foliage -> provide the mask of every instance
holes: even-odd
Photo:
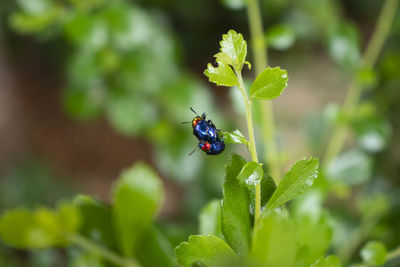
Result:
[[[276,189],[272,195],[266,207],[268,209],[273,209],[282,205],[292,199],[296,198],[312,185],[314,181],[318,175],[318,167],[319,163],[318,159],[311,159],[309,160],[303,160],[299,161],[283,176],[281,181]]]
[[[158,175],[146,165],[138,164],[122,173],[113,190],[111,206],[87,196],[78,196],[71,202],[64,202],[56,208],[15,209],[5,212],[0,219],[0,237],[9,246],[25,249],[38,249],[54,247],[74,247],[71,253],[71,266],[104,266],[110,264],[125,266],[202,266],[341,266],[358,261],[358,251],[360,247],[361,266],[383,265],[399,255],[398,249],[390,252],[386,247],[397,247],[400,240],[394,234],[399,218],[395,210],[399,192],[388,179],[381,179],[381,163],[388,159],[381,156],[389,146],[391,134],[396,134],[386,117],[396,108],[387,99],[398,85],[398,63],[390,53],[376,66],[375,62],[381,48],[367,46],[365,54],[361,53],[361,36],[355,24],[341,17],[339,2],[331,0],[312,1],[302,0],[294,2],[264,0],[264,10],[278,10],[282,17],[260,37],[254,38],[255,46],[262,45],[261,39],[273,49],[284,50],[296,45],[324,44],[327,53],[346,78],[352,80],[345,104],[341,107],[333,105],[313,116],[305,127],[316,154],[326,153],[320,167],[318,158],[304,159],[296,162],[284,175],[269,176],[272,164],[268,158],[259,161],[254,132],[265,126],[259,100],[271,100],[281,95],[288,84],[288,72],[278,67],[264,67],[253,81],[241,76],[246,64],[250,70],[252,65],[247,60],[247,43],[241,34],[231,30],[222,36],[219,52],[215,55],[216,64],[209,63],[204,73],[211,82],[237,91],[246,117],[248,138],[238,130],[221,132],[226,143],[245,144],[251,155],[251,161],[232,153],[226,164],[222,197],[208,203],[199,215],[199,235],[184,236],[172,241],[167,239],[166,227],[159,227],[156,217],[163,201],[164,191]],[[154,143],[157,164],[161,172],[178,179],[190,179],[196,173],[205,180],[220,176],[223,159],[207,161],[205,169],[203,158],[188,158],[184,152],[192,145],[185,130],[176,130],[177,122],[186,121],[185,112],[189,103],[211,103],[204,87],[179,66],[171,32],[157,15],[140,7],[137,2],[92,0],[83,2],[77,1],[25,0],[17,2],[21,8],[10,17],[11,26],[21,33],[32,34],[43,40],[59,38],[71,46],[68,66],[67,85],[64,95],[65,108],[72,116],[86,120],[104,114],[112,126],[121,133],[132,136],[145,136]],[[237,11],[254,1],[222,0],[222,4]],[[381,16],[391,17],[387,10],[396,10],[396,0],[386,0]],[[198,184],[190,184],[191,193],[205,190]],[[377,27],[381,40],[371,42],[383,45],[386,37]],[[350,131],[354,134],[348,146],[343,146]],[[280,164],[285,156],[278,154],[277,158]],[[372,238],[388,242],[373,241],[363,244]]]
[[[66,83],[63,95],[64,108],[71,117],[83,121],[94,120],[104,115],[112,127],[121,134],[133,137],[144,137],[155,144],[155,152],[158,164],[164,174],[179,180],[190,180],[199,176],[194,168],[189,168],[185,174],[178,167],[172,169],[168,163],[164,163],[166,157],[172,159],[179,165],[188,165],[189,159],[182,157],[175,151],[192,150],[193,144],[190,134],[186,129],[176,130],[178,124],[188,120],[188,106],[193,106],[197,110],[203,110],[212,113],[214,118],[218,118],[218,114],[209,103],[211,98],[205,86],[180,66],[176,41],[172,31],[159,16],[125,0],[106,1],[102,0],[89,0],[83,4],[78,1],[36,0],[32,1],[18,1],[19,9],[8,18],[12,28],[22,34],[34,35],[40,40],[55,40],[66,44],[69,48],[66,65]],[[204,164],[203,159],[198,158],[198,166]],[[164,137],[174,135],[176,139]],[[204,99],[201,103],[196,99]]]
[[[116,235],[119,239],[120,249],[125,256],[133,256],[134,250],[138,249],[138,244],[139,240],[144,238],[142,236],[150,225],[157,210],[161,205],[163,197],[163,189],[160,181],[156,174],[146,167],[138,164],[134,169],[128,170],[122,173],[119,181],[114,190],[113,197],[114,206],[112,211],[113,215]],[[138,205],[134,212],[127,212],[132,207]]]
[[[190,266],[196,263],[201,263],[207,266],[220,266],[225,261],[236,257],[232,249],[222,240],[215,236],[211,235],[205,236],[190,236],[188,242],[181,243],[175,250],[179,264],[185,267]]]
[[[283,91],[287,86],[288,77],[287,76],[287,72],[284,70],[282,70],[278,67],[272,68],[268,68],[258,75],[256,79],[250,88],[250,92],[251,98],[254,98],[264,100],[268,100],[273,99],[281,95]]]
[[[40,249],[55,246],[64,246],[68,244],[68,240],[66,234],[76,232],[79,226],[79,218],[78,211],[72,204],[65,204],[61,203],[54,212],[46,208],[41,208],[31,211],[24,209],[18,209],[6,212],[1,218],[0,229],[0,235],[5,243],[11,246],[19,248]]]
[[[172,249],[162,233],[153,223],[153,219],[162,202],[163,191],[160,179],[147,165],[139,163],[124,171],[116,183],[113,195],[113,203],[111,207],[88,196],[76,196],[73,202],[62,202],[54,211],[47,208],[39,208],[34,210],[20,209],[11,210],[3,214],[0,219],[0,236],[5,243],[14,247],[26,249],[39,249],[64,246],[78,246],[115,264],[130,266],[137,266],[136,262],[128,257],[135,257],[142,266],[174,266],[174,261],[172,257]],[[85,262],[91,262],[92,258],[88,257],[79,259]],[[103,252],[106,248],[110,250],[105,256]],[[121,253],[121,257],[114,253]],[[104,260],[97,259],[100,263]]]
[[[193,236],[189,239],[189,243],[183,243],[174,250],[179,263],[185,266],[198,262],[211,266],[222,266],[232,261],[238,256],[245,262],[251,262],[263,266],[308,266],[317,261],[324,255],[330,243],[330,229],[325,219],[314,221],[306,216],[291,218],[281,212],[273,211],[292,199],[297,197],[312,185],[318,174],[318,159],[300,160],[284,176],[268,200],[260,219],[256,217],[257,211],[250,208],[257,209],[257,189],[263,178],[263,169],[259,163],[252,161],[248,162],[238,155],[233,155],[226,167],[223,197],[221,203],[221,231],[225,241],[209,236],[196,236],[196,243]],[[261,99],[269,99],[279,96],[286,86],[287,78],[286,72],[277,68],[273,69],[269,68],[254,81],[249,94]],[[245,53],[241,49],[246,46],[242,41],[242,35],[230,30],[227,35],[223,35],[221,50],[225,47],[229,47],[231,53],[221,56],[222,51],[216,55],[217,61],[225,61],[236,75],[239,86],[243,84],[240,73],[246,58],[237,57]],[[229,246],[235,253],[222,253],[223,259],[210,255],[209,249],[228,251]],[[225,85],[220,79],[209,79],[215,83]],[[251,217],[255,215],[255,223],[251,223]],[[263,92],[258,94],[252,93],[260,90]],[[210,221],[214,221],[219,217],[215,216]],[[210,77],[210,73],[206,71],[205,75]],[[232,254],[228,260],[227,254]],[[216,240],[219,244],[217,249]],[[250,150],[255,149],[250,146]]]
[[[232,132],[223,132],[222,136],[224,141],[228,143],[232,143],[241,144],[239,143],[246,144],[247,146],[249,145],[247,140],[244,136],[240,131],[236,129]]]
[[[212,82],[216,83],[217,85],[230,86],[234,86],[238,84],[236,77],[233,71],[227,64],[220,62],[219,61],[218,66],[219,67],[214,67],[210,64],[209,63],[206,70],[205,71],[205,75],[209,76],[209,81]]]
[[[374,241],[369,241],[361,250],[361,256],[364,262],[371,265],[375,265],[379,266],[384,264],[386,260],[387,250],[385,246],[385,245],[380,242]]]

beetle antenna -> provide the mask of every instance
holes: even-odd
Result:
[[[199,117],[200,117],[199,114],[195,111],[194,110],[191,106],[190,109],[193,113],[194,113]]]
[[[198,147],[196,147],[193,151],[188,154],[188,156],[190,156],[200,148]]]
[[[185,122],[181,122],[181,124],[193,123],[191,121],[187,121]]]

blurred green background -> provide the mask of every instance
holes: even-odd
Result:
[[[148,162],[162,176],[166,190],[166,199],[159,219],[160,224],[174,243],[186,240],[188,233],[196,233],[198,211],[210,200],[220,197],[225,162],[229,152],[247,153],[241,146],[229,144],[224,154],[215,157],[199,152],[187,156],[197,145],[190,126],[180,122],[191,121],[194,115],[189,107],[200,113],[205,112],[222,130],[231,131],[237,128],[245,132],[244,110],[237,90],[213,86],[202,73],[216,52],[221,35],[231,29],[243,33],[245,39],[250,40],[244,0],[167,1],[163,0],[132,1],[126,0],[11,0],[0,2],[0,210],[21,206],[54,205],[55,201],[79,193],[91,194],[107,202],[112,183],[123,169],[137,161]],[[335,228],[333,250],[341,256],[356,259],[359,247],[369,238],[383,240],[390,249],[400,244],[400,15],[398,11],[389,37],[373,71],[357,69],[363,51],[373,31],[382,2],[377,0],[260,0],[266,39],[269,45],[269,65],[287,69],[290,83],[284,94],[274,102],[278,132],[279,155],[286,168],[304,156],[322,157],[334,126],[345,120],[339,110],[350,81],[356,79],[366,87],[362,103],[351,119],[352,134],[346,144],[346,150],[332,163],[319,187],[298,201],[324,202],[331,212]],[[0,244],[0,266],[56,266],[65,255],[58,250],[35,253],[23,253],[9,249]],[[355,243],[340,255],[341,245],[351,236]]]

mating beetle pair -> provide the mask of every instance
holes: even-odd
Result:
[[[191,108],[192,113],[193,111],[197,116],[192,120],[193,134],[197,137],[199,141],[198,148],[210,155],[215,155],[219,154],[223,152],[225,148],[224,142],[219,135],[220,131],[215,126],[211,120],[206,120],[206,114],[204,113],[200,116]],[[192,151],[189,155],[196,151],[197,147],[196,149]]]

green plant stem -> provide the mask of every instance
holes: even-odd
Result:
[[[251,38],[252,49],[254,54],[254,58],[256,73],[258,74],[264,70],[267,66],[267,57],[266,48],[267,48],[264,36],[262,21],[261,15],[259,7],[257,0],[247,0],[247,11],[249,23]]]
[[[277,152],[275,127],[273,107],[272,102],[268,101],[264,101],[260,103],[262,114],[261,125],[262,135],[265,140],[264,160],[270,168],[270,173],[276,185],[278,185],[280,180],[280,162],[278,158],[278,152]],[[256,75],[260,73],[267,67],[267,44],[265,40],[261,15],[259,5],[257,0],[247,0],[247,9],[251,38],[252,48],[254,57]]]
[[[400,247],[397,248],[391,251],[387,254],[386,259],[388,261],[398,257],[400,257]]]
[[[398,0],[386,0],[383,7],[380,15],[378,19],[376,28],[374,33],[367,47],[364,55],[364,59],[363,63],[365,67],[369,68],[373,67],[384,44],[389,32],[394,18],[396,13],[398,4]]]
[[[356,252],[360,245],[368,236],[372,230],[376,225],[381,217],[382,216],[376,216],[368,220],[362,220],[361,222],[350,235],[348,239],[348,241],[345,245],[341,247],[337,254],[339,257],[343,262],[343,263],[347,263],[350,259],[352,255]]]
[[[68,234],[67,237],[70,242],[93,254],[98,256],[116,265],[124,267],[140,267],[141,265],[132,259],[122,257],[106,248],[103,247],[80,235],[74,234]]]
[[[371,69],[375,64],[379,54],[387,37],[396,12],[399,0],[386,0],[384,4],[378,19],[377,25],[364,53],[362,63],[364,68]],[[324,168],[332,160],[338,156],[342,149],[346,140],[347,134],[347,126],[341,123],[335,130],[332,136],[332,138],[329,144],[324,157]],[[349,117],[356,109],[364,89],[360,85],[353,81],[350,86],[346,96],[342,110]]]
[[[252,112],[251,110],[252,104],[251,100],[249,99],[246,91],[241,73],[239,69],[236,73],[239,83],[238,87],[242,95],[243,100],[245,104],[246,114],[246,118],[248,130],[249,142],[249,148],[252,160],[253,161],[258,163],[258,159],[255,142],[253,123]],[[261,186],[259,182],[255,188],[255,215],[254,217],[255,225],[257,224],[260,217],[261,203]]]

